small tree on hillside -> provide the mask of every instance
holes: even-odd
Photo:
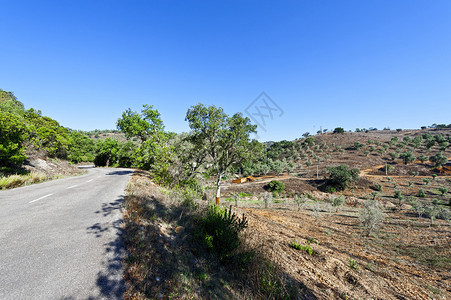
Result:
[[[412,152],[403,152],[400,156],[400,157],[403,161],[403,162],[406,166],[407,164],[412,162],[416,159],[415,158]]]
[[[429,160],[434,163],[436,167],[441,167],[442,165],[447,163],[448,159],[446,156],[444,156],[441,152],[439,153],[435,154],[437,155],[430,156]]]
[[[210,161],[217,177],[216,192],[216,203],[219,204],[221,182],[222,178],[231,167],[235,167],[243,162],[259,155],[262,151],[261,144],[254,140],[250,141],[250,134],[256,132],[256,125],[252,125],[249,118],[243,117],[241,113],[237,113],[230,117],[222,109],[215,106],[211,106],[207,107],[200,103],[188,109],[186,116],[191,132],[189,139],[194,146],[194,153],[208,154],[202,158]]]
[[[384,214],[377,200],[367,200],[363,205],[363,206],[360,212],[360,219],[364,228],[365,228],[366,234],[368,236],[370,236],[373,231],[384,219]]]
[[[344,129],[342,127],[338,127],[334,129],[333,133],[335,134],[339,134],[344,133]]]
[[[354,182],[358,179],[359,170],[355,168],[351,169],[346,165],[339,165],[341,166],[331,167],[328,168],[329,176],[327,180],[326,184],[333,187],[337,190],[340,191],[344,190],[348,187]]]

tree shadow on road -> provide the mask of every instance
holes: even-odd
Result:
[[[123,196],[121,195],[114,201],[107,203],[103,203],[101,209],[94,213],[101,215],[100,222],[94,224],[86,229],[88,234],[92,234],[97,238],[101,238],[105,235],[111,236],[110,241],[103,244],[104,257],[102,262],[103,268],[97,275],[96,283],[98,288],[95,295],[92,299],[104,298],[107,299],[123,299],[123,295],[125,291],[125,283],[122,277],[122,261],[125,252],[123,245],[123,231],[122,227],[123,221],[120,211],[123,200]],[[114,218],[117,213],[118,218]]]
[[[133,173],[135,171],[131,170],[119,170],[121,171],[117,170],[119,171],[114,171],[104,174],[107,175],[128,175]]]

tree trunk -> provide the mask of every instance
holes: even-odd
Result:
[[[222,175],[218,175],[217,183],[216,198],[216,205],[219,205],[220,193],[220,191]]]

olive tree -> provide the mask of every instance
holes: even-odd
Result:
[[[406,166],[407,164],[412,162],[416,159],[415,158],[412,152],[403,152],[400,156],[400,157],[403,161]]]
[[[193,152],[202,154],[202,160],[207,161],[212,164],[212,167],[217,176],[216,191],[216,204],[219,204],[221,181],[226,172],[231,168],[239,165],[243,162],[257,156],[263,151],[261,145],[258,141],[250,139],[250,134],[256,132],[257,125],[252,125],[249,118],[243,117],[241,113],[237,113],[232,116],[228,116],[222,108],[213,105],[208,107],[200,103],[188,109],[185,120],[188,121],[191,133],[189,138],[194,147]]]

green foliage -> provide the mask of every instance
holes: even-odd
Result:
[[[344,129],[342,127],[338,127],[334,129],[333,133],[336,134],[340,134],[344,133]]]
[[[42,116],[41,112],[33,109],[26,110],[24,116],[29,128],[29,134],[28,138],[34,146],[38,149],[46,151],[48,156],[55,157],[66,158],[67,153],[67,149],[69,145],[69,134],[68,129],[60,126],[58,122],[46,116]]]
[[[447,192],[448,194],[448,189],[444,187],[439,187],[438,189],[440,192],[443,197]]]
[[[357,141],[357,142],[354,143],[354,148],[355,150],[359,150],[363,147],[365,146],[365,145]]]
[[[396,190],[394,194],[394,198],[402,200],[403,199],[402,192],[400,190]]]
[[[12,113],[0,111],[0,172],[10,172],[14,168],[21,165],[24,161],[26,157],[24,153],[24,148],[23,144],[24,140],[24,133],[26,132],[26,128],[23,125],[18,117]]]
[[[424,189],[419,189],[418,196],[419,197],[424,198],[425,197],[425,193]]]
[[[108,138],[104,140],[99,140],[96,145],[96,155],[94,159],[95,166],[109,166],[117,163],[118,153],[120,148],[120,144],[118,140]]]
[[[358,265],[356,261],[352,259],[349,259],[349,267],[353,269],[357,270],[359,269]]]
[[[404,153],[400,154],[400,157],[406,165],[409,163],[413,162],[415,159],[415,158],[412,152],[402,152]]]
[[[341,165],[334,167],[329,167],[328,169],[329,175],[325,184],[334,187],[337,191],[342,191],[349,187],[352,183],[358,179],[359,170],[355,168],[351,169],[346,165]]]
[[[292,241],[289,245],[291,247],[297,250],[304,251],[308,254],[311,255],[313,255],[313,250],[311,246],[310,247],[311,242],[309,240],[305,246],[304,246],[300,244],[295,242],[296,241]]]
[[[281,193],[285,190],[285,186],[283,182],[277,180],[273,180],[268,183],[267,188],[268,191],[277,193]]]
[[[124,132],[127,138],[138,137],[140,138],[142,142],[143,142],[149,139],[149,137],[156,135],[164,129],[163,123],[160,117],[158,110],[153,109],[152,105],[143,105],[143,108],[140,113],[128,109],[123,113],[121,118],[117,122],[117,128]]]
[[[434,163],[436,167],[441,167],[442,165],[447,163],[448,159],[447,157],[440,152],[432,156],[430,156],[429,160]]]
[[[211,205],[206,214],[200,221],[199,232],[196,233],[196,237],[205,247],[218,253],[220,260],[224,261],[231,257],[235,250],[239,247],[240,243],[239,233],[249,225],[244,215],[240,218],[234,213],[232,211],[231,207],[227,210],[215,205]]]
[[[428,185],[430,183],[430,179],[428,178],[423,178],[423,181],[425,185]]]
[[[94,160],[96,153],[96,146],[94,140],[90,138],[84,133],[80,131],[70,131],[68,138],[69,142],[68,144],[67,157],[69,160],[75,163],[86,162],[91,162]]]
[[[334,196],[329,199],[329,203],[330,202],[332,206],[336,208],[336,211],[338,211],[339,207],[344,204],[345,200],[344,196],[342,195],[338,196]]]
[[[424,155],[422,153],[421,155],[416,158],[422,162],[420,163],[423,163],[429,159]]]
[[[381,184],[377,184],[376,182],[375,186],[375,190],[378,191],[382,191],[382,185]]]
[[[250,134],[256,132],[256,125],[252,125],[249,118],[243,117],[241,113],[237,113],[232,116],[228,116],[223,109],[215,106],[205,106],[200,103],[188,109],[186,116],[191,132],[189,139],[193,146],[193,151],[202,163],[207,159],[210,160],[217,177],[217,197],[220,197],[220,188],[221,180],[224,175],[230,168],[237,167],[245,161],[258,158],[262,153],[262,144],[255,140],[250,140]]]

